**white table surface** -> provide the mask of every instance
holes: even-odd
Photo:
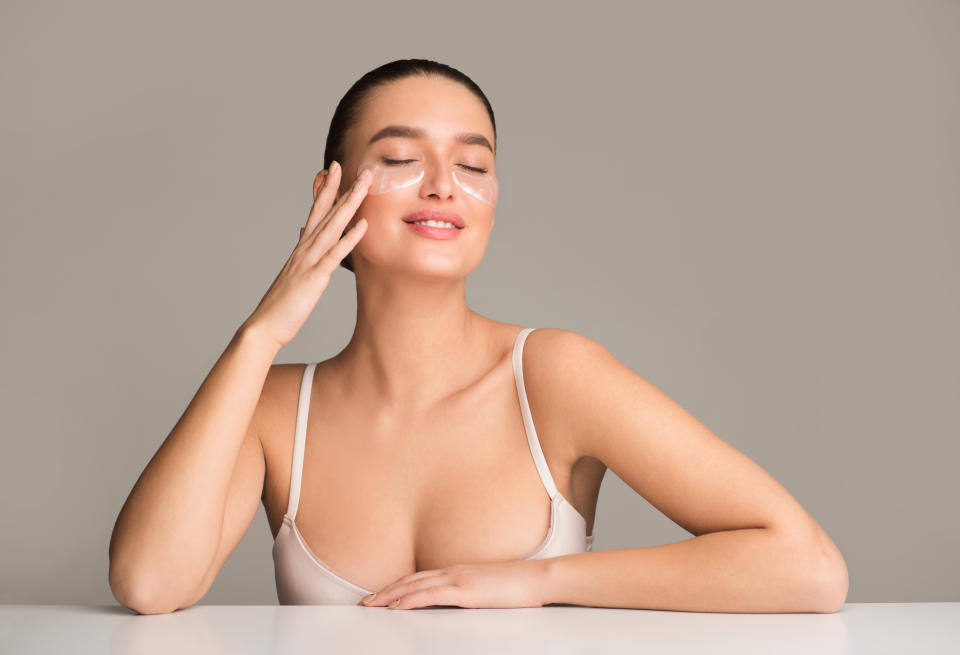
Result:
[[[831,655],[840,653],[879,654],[960,653],[960,602],[921,603],[848,603],[835,614],[748,614],[683,612],[560,606],[508,609],[421,608],[409,610],[347,606],[241,606],[197,605],[168,614],[139,615],[122,606],[40,605],[0,605],[0,653],[7,654],[86,653],[136,655],[144,654],[297,653],[376,653],[386,655],[413,653],[632,653],[758,653]]]

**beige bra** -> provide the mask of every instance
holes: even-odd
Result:
[[[294,449],[288,507],[273,545],[276,586],[280,605],[357,605],[363,597],[375,591],[358,585],[339,575],[314,554],[296,527],[295,520],[299,500],[310,397],[316,363],[306,364],[301,384],[295,431]],[[544,540],[534,549],[519,560],[539,559],[592,550],[593,535],[586,535],[586,520],[559,492],[547,466],[532,419],[524,385],[522,369],[522,351],[526,336],[536,328],[525,328],[519,332],[514,344],[512,361],[523,421],[529,447],[541,479],[551,499],[550,524]]]

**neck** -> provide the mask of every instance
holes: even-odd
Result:
[[[490,330],[485,328],[489,321],[466,307],[465,278],[443,279],[398,275],[381,277],[374,282],[357,280],[357,322],[352,338],[339,356],[346,372],[345,379],[353,391],[375,398],[379,406],[407,410],[432,406],[468,384],[479,373],[491,345]]]

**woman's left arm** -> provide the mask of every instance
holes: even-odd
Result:
[[[568,434],[576,453],[596,458],[665,515],[695,537],[666,545],[577,553],[543,560],[543,602],[590,606],[712,612],[835,612],[845,603],[849,582],[845,561],[833,541],[783,486],[751,459],[718,437],[676,402],[617,359],[600,344],[576,332],[542,327],[527,337],[536,352],[525,357],[525,378],[536,381]]]

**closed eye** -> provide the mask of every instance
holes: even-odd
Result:
[[[396,165],[402,165],[413,162],[418,160],[411,159],[403,160],[396,160],[392,159],[382,158],[385,164],[393,166]],[[466,165],[462,164],[457,164],[460,166],[473,172],[479,173],[483,174],[488,172],[488,169],[479,168]]]

